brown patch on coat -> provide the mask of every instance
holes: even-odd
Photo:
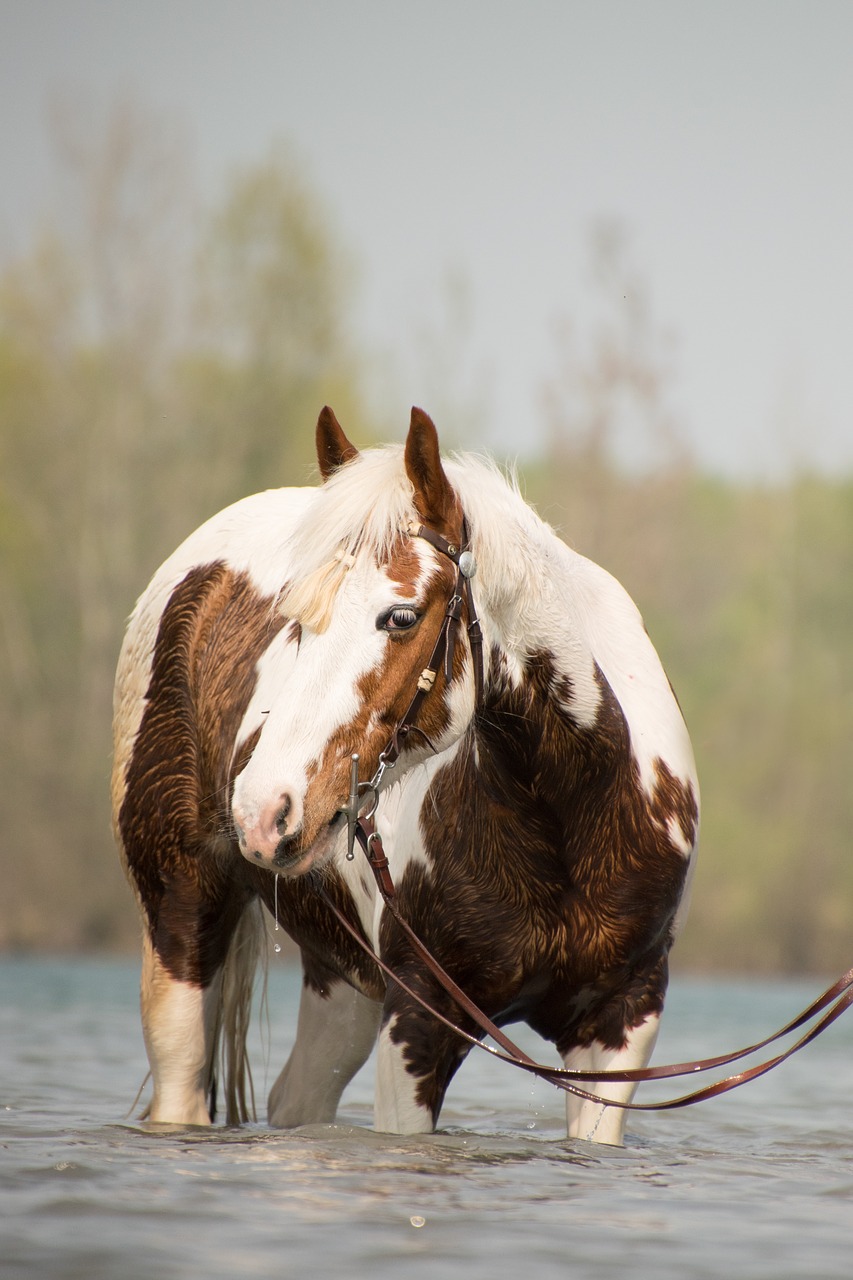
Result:
[[[612,1050],[624,1046],[627,1032],[663,1006],[673,921],[684,885],[687,861],[669,837],[671,819],[692,842],[699,816],[694,795],[659,761],[654,796],[644,793],[621,709],[600,672],[601,702],[596,725],[584,729],[571,718],[571,689],[546,652],[531,655],[522,685],[513,690],[494,654],[492,694],[452,762],[436,775],[420,817],[430,868],[410,865],[397,889],[400,909],[429,948],[473,1000],[498,1023],[523,1020],[564,1052],[597,1040]],[[391,1031],[419,1082],[418,1100],[437,1116],[448,1083],[467,1049],[393,986],[386,1001],[385,1021],[397,1016]],[[405,939],[386,916],[380,937],[386,960],[448,1016],[460,1020],[460,1012],[415,961]],[[474,1033],[474,1026],[462,1015],[461,1025]]]
[[[248,901],[257,894],[274,913],[275,876],[250,865],[241,857],[233,831],[229,806],[234,777],[247,762],[262,730],[258,729],[234,753],[235,740],[256,684],[258,660],[286,621],[275,609],[273,600],[258,593],[247,577],[218,562],[193,568],[173,592],[160,620],[144,711],[126,772],[124,798],[116,820],[128,870],[137,891],[146,928],[163,965],[172,977],[206,987],[223,961],[233,932]],[[305,949],[309,970],[314,957],[322,957],[326,972],[337,973],[377,997],[385,989],[375,965],[358,949],[318,897],[313,883],[279,880],[278,917],[283,928]],[[329,872],[325,888],[355,923],[353,905],[339,878]],[[298,644],[299,629],[293,626],[289,640]]]
[[[192,569],[173,592],[160,619],[144,711],[125,775],[125,792],[117,823],[128,868],[135,884],[154,948],[172,977],[205,985],[223,960],[233,930],[252,892],[240,867],[241,859],[232,835],[229,807],[232,756],[235,739],[256,683],[256,663],[284,622],[275,613],[273,600],[258,593],[246,576],[216,562]]]
[[[350,936],[330,911],[317,891],[318,883],[353,926],[365,936],[350,893],[338,872],[329,866],[295,879],[279,878],[277,915],[280,925],[301,949],[305,982],[325,998],[335,980],[344,980],[370,998],[381,1000],[385,992],[384,978],[376,965]],[[275,916],[275,875],[246,863],[246,873],[270,913]]]

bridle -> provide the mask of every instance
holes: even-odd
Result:
[[[416,723],[421,707],[431,691],[442,666],[447,684],[451,684],[456,645],[464,606],[467,613],[467,629],[474,670],[476,708],[482,704],[484,689],[484,667],[482,631],[475,607],[471,582],[476,572],[476,562],[470,549],[467,521],[463,520],[461,543],[452,542],[426,525],[414,524],[408,530],[411,537],[421,537],[456,566],[456,578],[436,641],[426,667],[420,673],[412,699],[380,755],[375,773],[368,782],[359,782],[359,757],[356,752],[351,758],[350,791],[347,804],[341,811],[347,818],[348,837],[347,858],[353,860],[355,840],[361,845],[376,876],[380,890],[386,899],[395,897],[395,890],[375,822],[380,790],[386,772],[395,766],[409,734],[415,732],[432,744]]]
[[[585,1100],[626,1110],[671,1110],[716,1097],[767,1073],[817,1037],[853,1004],[853,967],[802,1012],[779,1030],[756,1043],[729,1053],[683,1063],[631,1069],[594,1071],[551,1067],[531,1059],[472,1001],[432,955],[399,911],[394,883],[375,820],[380,790],[387,771],[396,765],[407,737],[414,731],[433,745],[416,723],[421,706],[430,693],[443,663],[446,683],[452,682],[454,654],[464,605],[475,680],[475,707],[481,707],[484,695],[483,637],[470,584],[477,566],[469,547],[467,522],[463,521],[462,544],[453,543],[425,525],[412,525],[409,535],[422,538],[456,565],[456,579],[430,659],[419,676],[414,695],[379,758],[377,769],[369,782],[359,782],[359,755],[352,754],[349,802],[339,811],[346,816],[348,833],[347,858],[352,860],[356,841],[365,854],[386,907],[429,972],[482,1033],[491,1037],[497,1047],[489,1045],[439,1012],[384,962],[363,934],[338,907],[320,883],[317,890],[339,922],[377,967],[412,999],[465,1042]],[[810,1023],[814,1023],[796,1042],[768,1059],[707,1086],[668,1101],[644,1103],[625,1102],[604,1098],[582,1087],[586,1084],[637,1083],[681,1077],[721,1068],[755,1054]]]

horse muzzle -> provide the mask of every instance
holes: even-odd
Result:
[[[242,807],[236,795],[232,805],[232,816],[241,854],[251,863],[286,873],[301,860],[305,852],[301,839],[303,823],[302,803],[295,792],[284,790],[270,803],[253,811]]]

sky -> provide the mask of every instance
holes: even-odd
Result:
[[[558,326],[567,317],[581,334],[594,324],[596,298],[589,271],[590,229],[604,221],[624,227],[632,264],[645,280],[653,319],[672,338],[669,400],[694,455],[704,467],[733,477],[773,477],[798,464],[829,472],[853,469],[853,2],[841,0],[433,0],[427,5],[381,0],[0,0],[0,255],[20,251],[57,196],[48,123],[51,96],[80,89],[103,109],[128,94],[187,134],[201,189],[215,195],[237,168],[262,160],[276,138],[292,141],[359,270],[354,322],[364,346],[396,372],[383,411],[405,426],[410,404],[420,403],[438,419],[444,402],[471,405],[470,442],[464,422],[455,424],[457,442],[524,458],[544,439],[543,389],[559,372]],[[642,461],[643,441],[624,439],[625,458]]]

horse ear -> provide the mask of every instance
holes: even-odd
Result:
[[[330,407],[325,406],[319,414],[316,431],[316,446],[320,471],[324,482],[341,466],[358,456],[358,450],[347,438]]]
[[[457,506],[456,496],[448,480],[441,463],[437,431],[430,417],[419,408],[413,407],[411,414],[410,426],[405,447],[405,465],[407,474],[414,488],[414,504],[422,522],[441,529],[452,525]]]

